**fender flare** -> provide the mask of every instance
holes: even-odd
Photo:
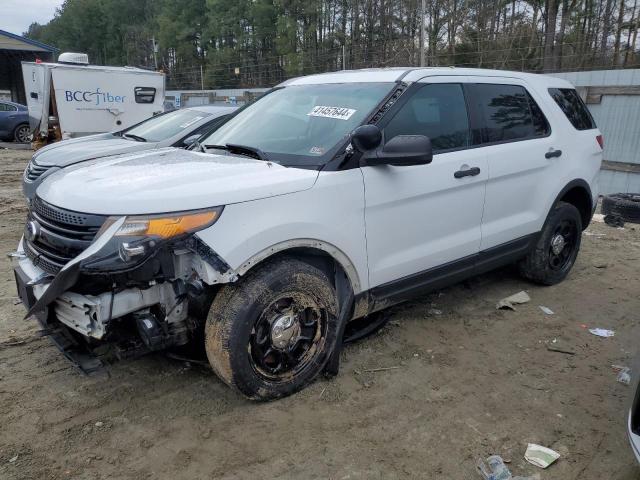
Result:
[[[589,207],[590,213],[588,219],[588,221],[584,222],[583,229],[586,229],[597,204],[594,206],[593,196],[590,185],[583,179],[574,179],[565,185],[556,197],[553,202],[548,209],[549,211],[565,196],[567,192],[577,187],[582,188],[587,192],[589,200]]]
[[[337,247],[329,243],[320,240],[304,238],[283,241],[266,248],[255,254],[240,265],[238,268],[234,269],[235,273],[242,276],[249,270],[266,259],[278,253],[297,248],[306,248],[319,250],[324,252],[336,261],[343,269],[350,281],[353,292],[358,293],[362,291],[362,284],[356,268],[346,254]]]

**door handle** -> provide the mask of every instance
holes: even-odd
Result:
[[[461,178],[468,176],[474,176],[478,175],[481,171],[479,167],[473,167],[468,169],[456,171],[453,176],[458,179]]]
[[[562,155],[562,151],[560,150],[551,150],[545,153],[545,157],[546,159],[557,158],[561,156]]]

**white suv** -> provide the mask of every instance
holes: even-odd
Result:
[[[100,363],[85,356],[88,350],[103,360],[203,341],[211,366],[220,378],[252,399],[272,399],[293,393],[312,381],[322,371],[336,373],[345,324],[420,294],[509,263],[518,262],[524,277],[549,286],[564,279],[576,261],[583,229],[589,224],[597,198],[597,182],[602,156],[602,138],[579,96],[568,82],[547,76],[500,71],[448,68],[416,69],[407,68],[337,72],[288,80],[242,110],[192,151],[165,149],[111,158],[94,164],[73,166],[51,175],[36,191],[23,237],[15,254],[18,291],[30,315],[35,314],[69,356],[88,370]]]

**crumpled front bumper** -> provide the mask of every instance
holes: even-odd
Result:
[[[145,289],[129,288],[115,292],[108,291],[97,295],[84,295],[65,289],[55,297],[53,301],[42,310],[35,310],[34,314],[42,324],[46,324],[50,314],[59,322],[85,336],[100,340],[106,335],[109,321],[133,312],[157,304],[176,305],[176,295],[171,283],[161,283]],[[40,285],[37,280],[47,276],[46,272],[34,265],[28,257],[19,255],[23,252],[23,240],[21,240],[18,249],[14,269],[19,296],[29,312],[55,284],[58,277]],[[177,305],[171,310],[171,317],[178,319],[185,313],[183,306]],[[34,285],[29,284],[36,281]]]

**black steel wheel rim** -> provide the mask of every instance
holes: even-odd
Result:
[[[556,227],[551,237],[551,242],[549,248],[549,265],[552,270],[562,270],[567,267],[572,263],[577,243],[579,233],[576,223],[570,220],[566,219],[560,222]],[[560,244],[563,248],[558,248]]]
[[[326,338],[328,314],[326,310],[318,306],[316,301],[310,296],[296,292],[281,295],[262,311],[254,323],[251,333],[248,346],[249,360],[253,369],[261,376],[271,381],[282,381],[289,380],[305,369],[322,350]],[[292,323],[288,326],[289,318]],[[287,326],[284,330],[280,327]],[[277,335],[282,330],[282,335]]]

